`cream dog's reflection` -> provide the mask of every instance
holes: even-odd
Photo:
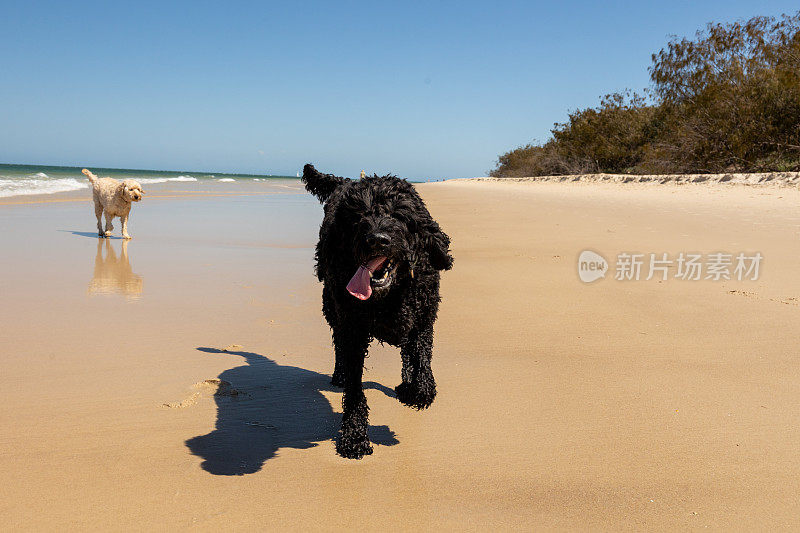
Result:
[[[143,281],[142,277],[134,273],[130,265],[128,254],[129,241],[125,240],[121,242],[121,256],[118,258],[110,239],[98,239],[93,276],[88,288],[88,294],[123,294],[130,298],[137,298],[141,295],[143,288]],[[105,254],[102,252],[105,246]]]

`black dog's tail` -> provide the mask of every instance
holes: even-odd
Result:
[[[314,166],[310,164],[306,164],[303,169],[303,175],[301,181],[305,184],[305,188],[311,193],[317,197],[321,203],[324,203],[333,192],[341,185],[345,182],[345,178],[335,176],[331,174],[323,174],[317,171]]]

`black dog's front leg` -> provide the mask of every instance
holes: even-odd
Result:
[[[420,330],[412,330],[406,343],[401,346],[402,368],[402,383],[395,388],[398,399],[401,403],[417,409],[428,408],[433,402],[436,395],[436,386],[431,367],[433,336],[433,326],[432,324]]]
[[[331,384],[337,387],[345,387],[345,364],[344,362],[346,357],[343,352],[343,348],[334,343],[335,359],[335,365],[331,380]]]
[[[335,365],[331,380],[331,384],[337,387],[344,387],[345,383],[345,365],[344,361],[346,357],[344,353],[344,345],[336,341],[336,334],[338,319],[338,313],[332,292],[326,284],[323,288],[323,314],[328,322],[334,330],[334,339]],[[337,328],[341,331],[343,328]]]
[[[373,450],[368,438],[367,432],[368,426],[368,408],[362,385],[364,359],[369,345],[369,335],[354,329],[335,328],[334,333],[334,342],[337,354],[337,366],[342,366],[344,377],[343,412],[340,435],[336,447],[338,453],[345,458],[359,459],[366,455],[372,454]]]

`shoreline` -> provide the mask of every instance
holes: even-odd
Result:
[[[303,194],[303,192],[292,192],[270,191],[261,192],[255,191],[226,192],[196,191],[181,191],[174,194],[148,195],[146,200],[157,199],[175,199],[198,198],[214,198],[244,196],[281,195],[288,195]],[[0,199],[0,206],[45,204],[52,203],[70,203],[87,201],[92,203],[92,196],[87,197],[85,194],[81,197],[61,198],[41,198],[42,195],[22,195]],[[70,193],[53,193],[53,195],[57,194],[66,195]]]
[[[146,205],[147,200],[163,199],[228,197],[269,195],[278,194],[306,194],[301,182],[292,178],[271,178],[271,181],[251,181],[221,182],[214,180],[205,180],[178,182],[145,183],[143,187],[147,193],[142,205]],[[50,193],[30,194],[0,197],[0,207],[7,206],[80,202],[84,201],[92,202],[92,189],[88,188]],[[137,212],[137,206],[134,206],[133,213]]]

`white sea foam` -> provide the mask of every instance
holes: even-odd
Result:
[[[216,181],[223,182],[233,182],[236,180],[232,178],[221,178]]]
[[[47,176],[43,173],[36,173],[36,177],[28,178],[17,178],[9,179],[5,177],[0,177],[0,198],[24,195],[28,195],[51,194],[78,190],[88,188],[88,182],[76,180],[72,178],[50,179],[43,179],[40,177]]]
[[[194,182],[198,181],[197,178],[187,175],[179,175],[181,176],[170,178],[140,178],[136,179],[142,184],[149,184],[171,182]]]
[[[89,188],[89,182],[83,179],[67,178],[52,178],[42,172],[30,174],[26,177],[0,175],[0,198],[25,195],[31,195],[52,194],[79,190]],[[148,184],[172,182],[197,182],[197,178],[190,175],[180,175],[176,177],[136,178],[141,184]]]

